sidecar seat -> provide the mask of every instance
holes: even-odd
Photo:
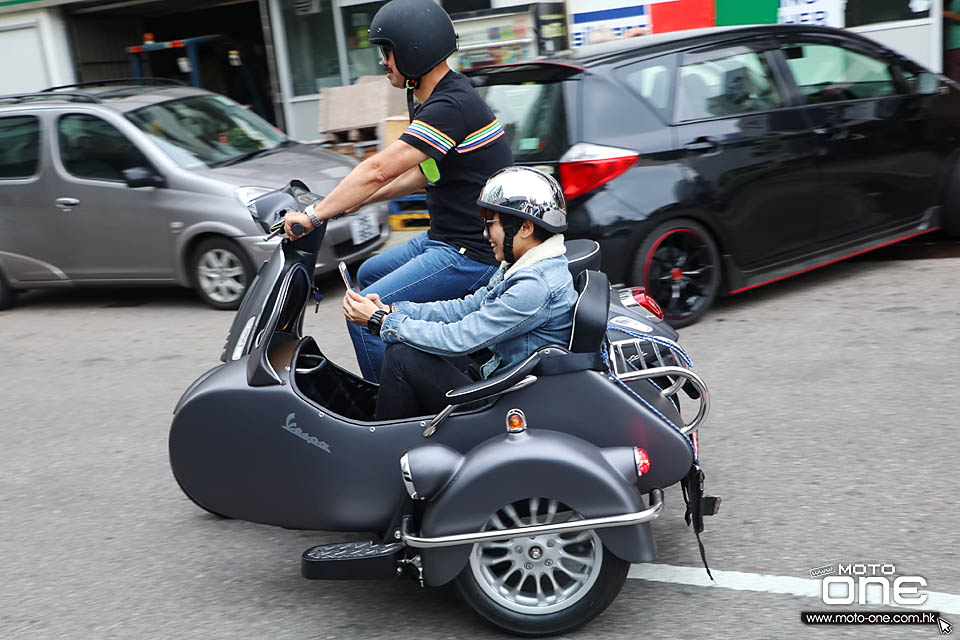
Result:
[[[600,271],[584,270],[575,278],[575,287],[579,295],[573,311],[573,323],[569,347],[570,351],[576,353],[599,353],[606,331],[610,300],[610,287],[608,277]]]
[[[568,261],[568,268],[575,283],[579,275],[586,269],[599,270],[601,263],[601,257],[600,246],[596,241],[587,239],[576,239],[565,242],[565,254]]]

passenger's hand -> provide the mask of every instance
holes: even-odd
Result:
[[[359,294],[352,290],[347,290],[343,300],[343,311],[348,321],[357,325],[365,327],[373,313],[380,309],[377,303],[370,299]]]
[[[382,303],[380,296],[376,293],[370,293],[366,294],[366,298],[374,302],[380,310],[383,310],[389,313],[390,311],[390,306]]]
[[[306,235],[312,231],[314,226],[307,214],[303,212],[287,212],[284,218],[284,231],[290,240],[295,240]],[[303,234],[295,235],[292,230],[292,226],[297,223],[301,224],[305,230]]]

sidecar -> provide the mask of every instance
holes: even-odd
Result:
[[[303,334],[303,318],[312,296],[311,267],[323,228],[295,242],[284,242],[261,268],[235,318],[218,366],[201,375],[184,393],[175,410],[169,441],[171,465],[180,487],[198,506],[221,516],[297,529],[372,533],[371,542],[322,545],[306,550],[302,559],[304,576],[317,579],[386,578],[410,571],[422,584],[441,585],[453,581],[475,611],[504,630],[525,635],[557,634],[590,620],[614,600],[631,562],[651,562],[656,554],[649,523],[661,513],[664,488],[682,481],[697,466],[695,433],[708,411],[708,391],[677,343],[658,332],[630,329],[613,341],[606,340],[611,288],[602,273],[588,270],[580,274],[571,343],[543,348],[507,372],[448,392],[449,406],[439,414],[386,422],[372,420],[378,388],[328,359],[315,338]],[[674,396],[683,389],[699,403],[694,419],[684,421]],[[300,182],[286,189],[301,204],[312,196]]]

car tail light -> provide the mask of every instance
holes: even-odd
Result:
[[[566,199],[571,200],[591,191],[622,174],[635,164],[640,155],[632,150],[582,143],[578,143],[573,146],[560,158],[559,165],[560,180]]]
[[[634,299],[638,304],[658,318],[663,320],[663,311],[657,302],[645,292],[645,288],[641,286],[629,288]]]
[[[641,477],[649,472],[651,465],[650,459],[645,449],[641,448],[635,448],[634,455],[638,476]]]

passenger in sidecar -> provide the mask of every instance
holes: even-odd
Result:
[[[569,272],[562,233],[566,228],[565,199],[557,182],[545,173],[528,167],[512,167],[497,172],[486,183],[477,201],[485,216],[485,236],[502,265],[485,286],[466,298],[426,303],[400,302],[385,306],[374,293],[364,297],[348,289],[342,306],[348,321],[368,328],[388,344],[380,381],[375,419],[384,420],[436,413],[448,404],[444,396],[448,390],[476,380],[463,368],[472,361],[462,356],[488,348],[494,355],[482,366],[480,378],[487,379],[494,371],[510,369],[546,345],[568,344],[570,335],[571,311],[577,298]]]

